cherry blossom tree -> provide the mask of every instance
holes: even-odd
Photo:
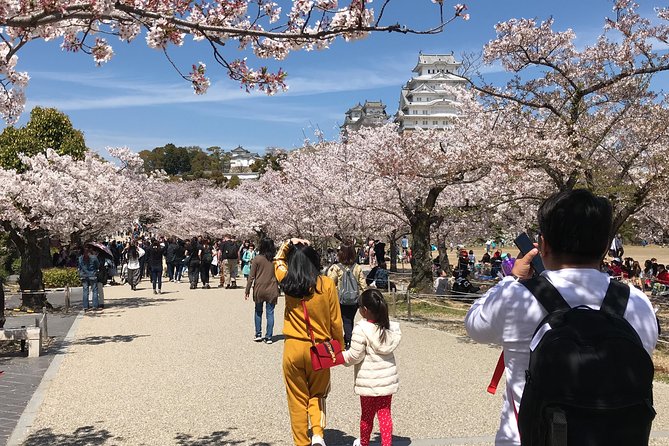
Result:
[[[497,87],[471,75],[469,84],[487,95],[491,106],[505,110],[509,138],[498,140],[506,159],[502,164],[514,183],[498,201],[511,210],[535,206],[550,193],[583,187],[610,198],[614,206],[614,224],[610,232],[611,238],[629,217],[653,204],[659,189],[666,189],[669,177],[666,146],[669,141],[669,105],[663,93],[653,90],[652,78],[669,70],[669,54],[665,49],[669,39],[669,8],[656,8],[657,18],[652,20],[641,16],[635,3],[628,0],[617,0],[614,5],[614,17],[606,20],[603,32],[594,43],[578,49],[575,43],[576,35],[572,30],[555,31],[552,19],[540,23],[529,19],[511,20],[497,25],[497,38],[486,45],[483,55],[485,63],[499,63],[513,75],[506,85]]]
[[[476,189],[476,182],[488,172],[484,168],[494,154],[497,113],[483,108],[472,93],[454,87],[451,97],[453,112],[448,129],[419,130],[400,133],[397,126],[391,124],[376,128],[365,128],[349,133],[344,142],[322,142],[289,154],[281,164],[281,172],[267,172],[261,180],[267,182],[267,189],[276,195],[273,199],[280,214],[274,214],[276,221],[294,235],[332,237],[335,233],[347,235],[393,234],[398,237],[408,229],[412,236],[412,249],[414,258],[411,287],[421,291],[432,290],[432,262],[429,231],[449,210],[471,206],[484,197],[486,190]]]
[[[211,47],[214,61],[224,67],[230,77],[248,90],[257,89],[272,94],[285,89],[286,72],[280,70],[273,72],[266,67],[255,68],[248,65],[246,58],[235,58],[230,53],[234,47],[260,58],[282,60],[292,51],[327,48],[338,36],[346,40],[360,39],[374,32],[391,32],[407,34],[435,34],[441,32],[447,24],[458,17],[468,19],[465,5],[456,4],[451,13],[444,11],[444,0],[432,0],[437,10],[434,25],[426,29],[416,29],[389,19],[392,0],[382,0],[378,11],[371,7],[372,0],[293,0],[285,13],[279,3],[269,0],[204,0],[199,2],[176,0],[56,0],[31,2],[14,0],[0,2],[0,82],[4,88],[0,92],[0,113],[8,123],[15,121],[22,112],[25,102],[25,88],[29,79],[28,73],[17,70],[18,52],[31,41],[61,39],[63,50],[90,54],[97,65],[108,62],[115,54],[107,36],[115,36],[124,42],[133,42],[144,30],[147,47],[162,51],[180,75],[191,83],[196,94],[204,94],[210,85],[205,63],[195,62],[188,71],[178,67],[169,56],[168,50],[183,45],[187,37]]]
[[[21,255],[22,262],[19,280],[20,289],[27,290],[43,290],[42,277],[39,260],[39,240],[46,236],[66,241],[82,242],[95,239],[99,235],[128,226],[142,214],[148,212],[147,203],[152,201],[151,190],[158,190],[154,183],[158,180],[147,177],[142,168],[142,162],[138,155],[126,149],[110,149],[110,154],[118,160],[119,164],[104,161],[90,151],[83,160],[77,160],[68,155],[59,155],[52,149],[32,157],[22,156],[21,161],[27,168],[20,172],[11,169],[0,169],[0,181],[3,185],[0,195],[0,222]],[[24,294],[22,303],[29,307],[41,307],[46,303],[44,295],[36,294]]]

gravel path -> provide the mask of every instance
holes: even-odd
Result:
[[[242,444],[265,445],[291,444],[287,408],[281,372],[282,339],[272,345],[253,343],[253,303],[243,299],[243,290],[189,290],[188,284],[164,284],[164,293],[154,297],[146,280],[135,293],[127,287],[105,287],[107,309],[103,313],[85,316],[57,375],[50,385],[24,445],[178,445],[193,446]],[[403,322],[403,341],[396,354],[402,387],[392,403],[397,444],[431,445],[442,444],[491,445],[498,420],[501,397],[488,395],[485,390],[500,349],[471,343],[465,338]],[[334,370],[332,391],[328,401],[329,416],[326,440],[329,445],[350,444],[358,433],[359,401],[352,388],[352,369],[341,367]],[[657,437],[653,445],[669,444],[669,385],[657,383],[655,392],[658,415],[654,427]],[[283,302],[280,298],[276,311],[275,334],[280,335],[282,327]]]

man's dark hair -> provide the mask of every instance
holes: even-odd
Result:
[[[577,264],[584,264],[601,261],[609,246],[609,236],[612,225],[612,208],[608,199],[596,196],[589,191],[584,189],[556,193],[544,201],[540,207],[538,213],[539,230],[556,255],[567,262]]]

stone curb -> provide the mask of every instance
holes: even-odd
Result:
[[[63,341],[64,345],[64,350],[55,355],[44,375],[38,387],[31,398],[23,412],[17,424],[7,442],[6,446],[18,446],[22,445],[26,438],[28,432],[36,417],[51,382],[56,376],[59,370],[60,366],[69,350],[69,343],[73,340],[79,324],[83,317],[85,312],[81,311],[76,318]]]

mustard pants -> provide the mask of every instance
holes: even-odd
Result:
[[[308,430],[311,425],[312,435],[324,436],[324,429],[326,425],[326,400],[330,387],[330,370],[326,369],[318,371],[313,371],[309,351],[312,343],[293,339],[286,339],[284,344],[283,363],[283,368],[293,439],[296,446],[311,446],[311,441],[308,435]]]

